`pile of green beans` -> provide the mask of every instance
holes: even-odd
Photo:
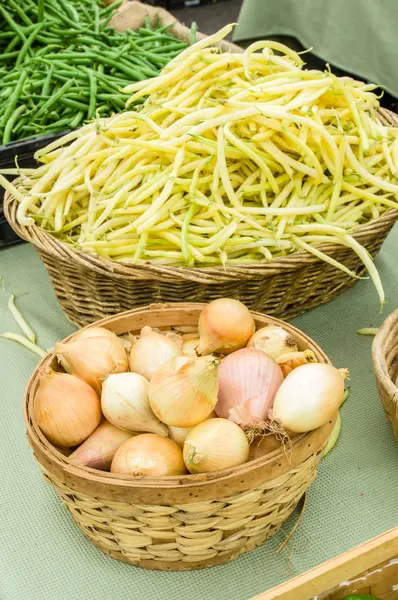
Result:
[[[141,30],[118,32],[108,25],[122,0],[105,7],[99,0],[24,0],[22,4],[17,0],[1,0],[0,7],[0,143],[5,144],[43,134],[53,134],[72,129],[97,116],[106,117],[123,110],[129,95],[121,92],[122,88],[131,83],[156,76],[165,65],[187,47],[186,43],[177,39],[158,23],[152,28],[148,18]]]

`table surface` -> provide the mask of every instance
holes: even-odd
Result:
[[[342,433],[336,448],[321,464],[318,476],[310,490],[309,500],[303,520],[292,540],[281,554],[276,554],[277,549],[293,525],[293,519],[279,533],[260,548],[229,564],[201,571],[180,573],[148,571],[118,562],[102,554],[80,532],[50,486],[44,482],[25,437],[22,409],[22,400],[26,382],[38,361],[36,356],[13,342],[0,338],[0,439],[1,489],[0,498],[0,600],[99,600],[140,598],[144,600],[179,600],[207,598],[217,600],[246,600],[397,525],[398,501],[398,449],[378,398],[371,362],[371,338],[355,334],[359,328],[379,325],[398,305],[398,227],[394,228],[376,261],[386,290],[387,302],[381,316],[376,293],[370,280],[364,280],[335,300],[294,320],[294,324],[302,329],[322,346],[336,366],[350,368],[351,396],[342,409]],[[16,300],[25,316],[36,331],[40,345],[48,349],[58,340],[73,332],[74,328],[61,312],[40,259],[28,244],[0,251],[0,275],[5,278],[5,293],[0,292],[0,330],[19,331],[7,308],[7,299],[12,292],[25,293]]]

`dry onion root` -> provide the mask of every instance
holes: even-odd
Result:
[[[147,261],[165,265],[200,266],[250,264],[304,249],[354,277],[353,272],[321,251],[318,246],[326,241],[350,247],[366,265],[383,303],[384,293],[377,270],[366,250],[351,236],[358,226],[380,216],[388,208],[398,208],[396,175],[398,171],[398,129],[383,126],[375,116],[379,103],[371,85],[327,72],[304,70],[300,56],[286,47],[271,41],[256,42],[243,53],[220,53],[211,45],[226,36],[233,29],[231,24],[213,36],[199,42],[176,57],[156,78],[130,85],[123,91],[132,93],[131,102],[147,96],[139,112],[126,112],[88,125],[47,146],[36,155],[44,164],[36,170],[28,170],[16,187],[1,176],[0,181],[19,202],[17,218],[21,225],[38,224],[75,248],[118,262],[141,264]]]

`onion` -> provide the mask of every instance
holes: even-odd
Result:
[[[168,360],[173,357],[181,354],[182,342],[180,337],[175,334],[168,334],[164,335],[153,331],[151,327],[147,326],[142,329],[140,337],[134,342],[134,338],[130,338],[132,342],[132,346],[129,359],[130,370],[143,376],[149,381],[155,372]]]
[[[253,347],[261,350],[265,352],[270,356],[275,359],[285,354],[298,351],[297,343],[294,337],[284,329],[278,326],[270,325],[262,328],[255,332],[250,339],[246,347]]]
[[[199,341],[198,333],[193,333],[189,334],[182,335],[182,354],[186,356],[190,356],[195,358],[198,356],[197,351],[199,345]]]
[[[245,348],[226,357],[222,362],[218,372],[219,376],[219,387],[218,402],[214,411],[219,417],[228,418],[245,427],[259,427],[267,419],[268,411],[272,406],[276,392],[283,381],[283,375],[281,369],[273,359],[265,353],[254,348]]]
[[[119,429],[110,423],[105,421],[87,438],[85,442],[76,449],[67,459],[74,464],[85,466],[101,470],[108,471],[116,451],[123,443],[132,437],[132,433]]]
[[[218,385],[217,372],[219,361],[210,356],[195,359],[183,356],[179,356],[171,359],[156,372],[149,383],[149,400],[153,411],[160,420],[168,425],[185,428],[194,426],[207,418],[214,409],[217,402]]]
[[[168,432],[166,426],[159,421],[152,411],[149,403],[148,392],[148,381],[142,376],[136,373],[121,373],[109,375],[104,381],[101,398],[102,409],[105,416],[113,425],[122,429],[132,432],[147,432],[167,436]]]
[[[341,415],[339,410],[337,417],[334,427],[330,435],[326,445],[322,453],[322,459],[331,452],[335,446],[337,442],[340,435],[342,423]]]
[[[220,418],[214,418],[206,421],[191,429],[185,441],[184,445],[183,454],[185,463],[190,473],[200,473],[217,471],[233,467],[247,462],[249,455],[249,444],[244,433],[240,427],[231,421]]]
[[[66,371],[86,381],[99,394],[101,393],[102,383],[103,379],[111,373],[120,373],[128,370],[128,360],[123,344],[115,334],[109,335],[109,331],[106,336],[101,337],[97,336],[73,339],[67,343],[57,343],[55,347],[55,352],[59,361]]]
[[[168,426],[170,440],[171,439],[176,442],[180,448],[183,448],[184,442],[188,434],[192,428],[182,428],[178,427]],[[215,418],[216,416],[215,412],[213,411],[206,420],[211,418]]]
[[[310,350],[306,350],[301,352],[293,352],[283,355],[276,359],[276,361],[280,366],[284,377],[286,377],[291,371],[300,366],[306,364],[316,362],[316,358],[314,353]]]
[[[113,459],[111,466],[111,472],[140,477],[161,477],[175,475],[180,475],[186,472],[181,450],[176,443],[169,439],[153,434],[142,434],[132,438],[124,443],[117,451]]]
[[[300,366],[293,370],[285,379],[276,394],[273,407],[270,416],[271,420],[275,421],[282,429],[296,433],[307,432],[317,428],[325,424],[335,415],[343,400],[344,394],[344,380],[347,375],[347,370],[339,370],[329,364],[319,363],[313,363]]]
[[[198,355],[205,355],[214,352],[218,352],[228,354],[244,347],[255,330],[255,324],[250,312],[245,305],[236,300],[228,298],[222,298],[210,302],[202,311],[199,318],[198,326],[200,341],[197,351]]]
[[[101,410],[99,397],[93,389],[87,383],[72,375],[61,373],[52,372],[41,376],[38,390],[35,397],[34,410],[36,422],[46,437],[53,443],[60,446],[69,447],[81,444],[99,425],[101,418]]]

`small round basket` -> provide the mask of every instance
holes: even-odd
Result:
[[[385,412],[392,425],[395,438],[398,442],[398,310],[395,310],[385,321],[376,335],[373,344],[372,352],[373,364],[379,392]]]
[[[119,560],[150,569],[171,570],[200,569],[229,561],[261,544],[276,532],[292,513],[315,476],[322,452],[334,425],[334,419],[315,431],[292,438],[291,452],[286,452],[275,438],[268,436],[252,443],[249,462],[234,468],[213,473],[173,477],[137,479],[72,465],[66,456],[48,442],[37,426],[34,416],[34,404],[39,382],[39,370],[45,368],[57,368],[53,355],[47,355],[35,371],[27,386],[24,410],[28,439],[46,479],[56,490],[85,535],[104,552]],[[196,326],[203,304],[182,303],[171,305],[155,305],[127,312],[97,323],[120,335],[129,332],[138,332],[145,325],[161,328],[184,326]],[[319,362],[328,362],[328,358],[312,340],[293,326],[284,323],[283,327],[297,338],[300,349],[311,349]],[[281,324],[279,320],[253,312],[257,328],[270,324]]]

